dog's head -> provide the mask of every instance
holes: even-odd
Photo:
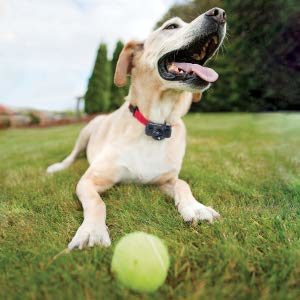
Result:
[[[162,88],[166,89],[185,90],[193,92],[205,91],[210,85],[218,79],[218,74],[211,68],[204,67],[204,65],[216,52],[222,43],[226,33],[226,19],[225,12],[219,8],[214,8],[199,16],[190,23],[186,23],[179,18],[173,18],[167,21],[159,28],[150,34],[148,38],[142,43],[134,42],[130,42],[124,46],[118,61],[115,74],[115,85],[122,86],[126,84],[126,78],[129,73],[133,76],[139,76],[146,73],[149,81],[150,76],[156,80]]]

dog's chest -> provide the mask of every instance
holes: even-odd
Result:
[[[154,180],[160,176],[171,171],[175,170],[175,166],[172,164],[168,158],[168,145],[166,140],[160,141],[150,140],[147,136],[146,141],[144,140],[125,150],[120,158],[120,163],[125,171],[125,173],[122,177],[122,181],[134,181],[144,183],[150,182]]]

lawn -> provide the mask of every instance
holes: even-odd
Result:
[[[66,247],[82,220],[82,210],[75,194],[76,183],[87,167],[87,163],[83,155],[71,168],[47,177],[45,170],[48,165],[64,158],[71,150],[76,136],[83,125],[73,125],[43,129],[19,129],[0,131],[0,299],[259,299],[300,299],[300,114],[191,114],[185,119],[188,129],[188,145],[181,175],[190,185],[196,198],[205,204],[213,206],[223,217],[212,225],[205,223],[194,225],[184,223],[170,199],[152,186],[118,185],[103,195],[107,206],[107,222],[112,240],[112,247],[104,249],[100,247],[58,255]],[[110,264],[115,243],[125,234],[134,231],[144,231],[162,237],[170,250],[171,265],[166,283],[155,294],[143,295],[131,292],[118,284],[110,272]]]

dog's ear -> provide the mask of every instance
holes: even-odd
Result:
[[[116,86],[121,87],[126,85],[127,81],[127,75],[131,75],[131,70],[133,66],[132,62],[136,51],[141,50],[143,47],[143,43],[142,43],[135,41],[129,41],[123,48],[119,56],[114,76],[114,82]]]
[[[200,92],[198,93],[193,93],[192,101],[195,103],[200,102],[202,97],[202,93]]]

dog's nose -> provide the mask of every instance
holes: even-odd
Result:
[[[215,7],[206,12],[205,15],[220,24],[224,24],[226,21],[226,14],[224,10],[220,8],[216,7]]]

